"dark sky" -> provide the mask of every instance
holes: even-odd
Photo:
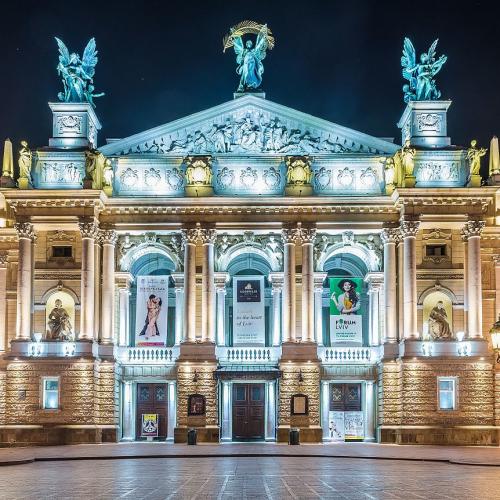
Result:
[[[444,97],[454,100],[448,115],[448,128],[454,144],[467,144],[474,136],[486,147],[492,135],[500,133],[500,17],[494,6],[498,2],[474,1],[461,10],[459,2],[438,1],[403,1],[395,2],[348,0],[254,1],[167,1],[76,2],[66,1],[11,2],[3,7],[0,33],[1,61],[0,91],[1,95],[0,138],[10,137],[15,142],[25,137],[33,147],[47,144],[51,131],[51,117],[47,102],[55,99],[62,86],[55,72],[59,54],[53,36],[61,37],[70,50],[81,52],[90,37],[96,36],[99,58],[95,79],[96,91],[106,91],[106,96],[97,100],[97,113],[103,125],[99,140],[101,145],[106,137],[124,137],[230,100],[238,82],[233,52],[222,53],[222,38],[231,26],[244,19],[267,22],[276,37],[276,46],[265,59],[264,87],[268,99],[376,136],[399,137],[396,124],[404,108],[400,60],[403,37],[410,36],[420,54],[439,36],[438,54],[447,53],[448,61],[436,80]]]

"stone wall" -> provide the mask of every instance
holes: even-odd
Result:
[[[403,408],[402,401],[402,364],[398,361],[383,362],[379,367],[378,376],[378,425],[400,425],[402,421]]]

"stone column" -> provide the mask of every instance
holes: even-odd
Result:
[[[101,312],[102,308],[101,299],[102,294],[101,285],[101,279],[102,269],[101,265],[102,249],[102,245],[101,232],[97,230],[94,242],[94,302],[93,300],[94,308],[94,325],[93,329],[94,333],[94,340],[99,341],[101,337]]]
[[[114,340],[115,296],[115,247],[117,240],[117,235],[115,230],[101,230],[100,235],[103,248],[102,267],[102,302],[101,329],[99,341],[104,344],[112,344]]]
[[[374,381],[366,381],[365,384],[365,423],[365,437],[364,441],[375,441],[375,412]]]
[[[302,283],[301,308],[302,342],[315,342],[314,327],[314,274],[313,251],[314,240],[316,235],[316,229],[300,227],[299,236],[302,249]]]
[[[205,342],[215,343],[215,295],[214,272],[214,245],[216,237],[216,233],[215,229],[200,229],[200,238],[203,245],[202,280],[202,301],[201,306],[202,328],[202,341]]]
[[[95,252],[94,245],[98,227],[96,222],[92,220],[79,223],[82,238],[81,287],[81,302],[80,317],[81,315],[79,340],[92,340],[94,327],[94,301],[95,279]]]
[[[18,275],[17,276],[17,310],[16,333],[16,339],[21,340],[30,340],[32,331],[33,273],[34,242],[36,238],[33,224],[25,222],[15,224],[15,228],[18,234],[19,242]]]
[[[397,289],[397,273],[396,250],[396,244],[400,236],[399,229],[393,228],[384,228],[381,234],[381,238],[383,243],[384,253],[384,290],[385,294],[384,323],[385,327],[383,343],[396,343],[398,338],[398,312]]]
[[[282,315],[282,322],[283,342],[294,342],[296,338],[296,274],[295,270],[296,266],[295,259],[295,244],[299,231],[295,228],[282,229],[282,237],[284,248],[284,256],[283,261],[284,277],[282,302],[283,306]]]
[[[321,423],[323,434],[323,441],[330,441],[329,420],[330,396],[329,385],[329,381],[321,381]]]
[[[176,381],[168,381],[168,402],[167,425],[168,425],[167,432],[167,441],[174,442],[174,430],[177,425],[176,420],[177,409],[176,392]]]
[[[273,329],[272,346],[279,346],[281,342],[281,324],[282,302],[283,277],[283,273],[272,273],[268,276],[272,286],[273,319]]]
[[[7,276],[8,256],[7,252],[0,252],[0,354],[6,350],[7,342],[7,328],[6,324],[7,308],[7,299],[6,295],[7,289]]]
[[[467,269],[468,265],[468,249],[467,240],[462,233],[462,240],[464,244],[464,253],[463,276],[464,276],[463,280],[464,290],[463,312],[464,320],[463,318],[464,324],[463,328],[464,334],[464,338],[468,338],[468,273]]]
[[[365,278],[365,280],[368,284],[369,308],[369,320],[370,324],[369,333],[369,345],[372,346],[380,345],[381,341],[380,336],[380,318],[379,314],[380,310],[380,291],[383,279],[379,273],[368,273]]]
[[[500,312],[500,253],[492,256],[495,267],[495,320],[499,318]]]
[[[183,329],[184,324],[183,319],[184,295],[184,273],[174,273],[171,275],[174,281],[175,299],[175,339],[174,344],[179,345],[185,337],[183,336],[185,335]]]
[[[184,247],[184,306],[183,310],[184,326],[184,336],[183,341],[192,342],[196,342],[196,252],[196,243],[198,239],[198,229],[187,229],[182,231],[182,235]]]
[[[232,439],[232,386],[231,382],[225,380],[221,382],[222,386],[222,404],[221,427],[221,441],[231,441]]]
[[[320,346],[324,346],[323,331],[323,299],[324,281],[327,277],[327,273],[314,273],[314,302],[315,334],[315,340]]]
[[[224,272],[214,274],[216,293],[216,307],[217,311],[216,316],[216,322],[217,328],[216,327],[217,346],[226,346],[225,327],[225,306],[226,288],[226,284],[229,279],[229,274]]]
[[[135,409],[133,393],[133,385],[131,381],[125,381],[123,384],[123,398],[122,431],[122,441],[135,441]]]
[[[403,339],[404,331],[404,318],[403,295],[403,279],[404,273],[403,250],[404,246],[403,243],[403,239],[400,233],[397,243],[397,292],[398,316],[398,321],[397,340],[400,341]]]
[[[403,266],[404,270],[403,281],[403,291],[404,339],[418,339],[419,335],[417,321],[417,291],[416,268],[416,237],[420,225],[420,221],[406,220],[401,220],[401,233],[403,240]]]
[[[130,292],[128,288],[119,288],[119,310],[120,314],[119,325],[119,346],[127,346],[129,342],[128,336],[130,331],[130,313],[129,306],[130,296]]]
[[[276,383],[273,379],[272,381],[267,381],[265,386],[266,390],[265,398],[266,408],[266,413],[265,441],[276,441],[276,400],[275,391]]]
[[[481,267],[480,240],[482,231],[485,225],[485,221],[468,221],[464,226],[462,230],[462,236],[467,242],[467,250],[468,254],[467,265],[467,280],[468,310],[468,338],[482,338],[482,300]]]

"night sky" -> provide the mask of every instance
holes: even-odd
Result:
[[[96,92],[105,91],[107,96],[97,99],[97,114],[103,125],[99,138],[100,146],[106,137],[124,137],[230,100],[238,82],[233,51],[222,53],[222,38],[231,26],[246,18],[268,24],[276,38],[276,46],[266,57],[263,87],[270,100],[378,137],[400,137],[396,124],[404,108],[400,59],[404,35],[411,38],[418,52],[426,51],[434,39],[439,37],[438,54],[448,54],[448,61],[436,80],[443,98],[454,100],[448,115],[448,130],[454,144],[467,145],[471,138],[478,138],[481,145],[488,146],[491,135],[500,134],[500,18],[494,7],[496,2],[469,2],[467,9],[460,9],[458,2],[432,1],[413,2],[405,1],[394,2],[346,0],[314,1],[168,1],[74,2],[66,1],[11,2],[3,6],[0,39],[2,54],[0,86],[1,95],[0,138],[10,137],[15,143],[26,137],[32,147],[46,145],[51,132],[51,116],[47,101],[57,101],[57,93],[63,89],[56,72],[58,52],[54,36],[60,37],[72,51],[82,52],[89,38],[95,35],[99,56],[95,79]]]

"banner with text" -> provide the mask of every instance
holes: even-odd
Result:
[[[239,276],[233,278],[233,345],[260,346],[265,346],[265,319],[264,276]]]
[[[135,346],[165,346],[167,341],[167,323],[168,301],[168,275],[163,275],[159,276],[137,276],[137,283],[135,342]]]
[[[362,345],[362,320],[361,301],[362,279],[358,278],[330,278],[330,334],[331,344],[340,343],[346,343],[350,345]]]

